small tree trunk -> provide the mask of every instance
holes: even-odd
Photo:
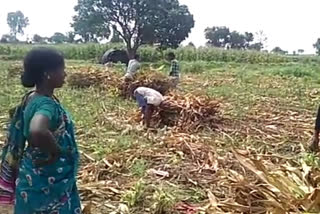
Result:
[[[130,42],[128,43],[127,44],[127,53],[130,60],[133,59],[134,59],[135,56],[139,47],[139,43],[136,42],[132,48],[132,44],[131,46],[132,43]]]
[[[137,51],[131,48],[127,48],[127,53],[130,60],[133,59],[134,59],[136,52]]]

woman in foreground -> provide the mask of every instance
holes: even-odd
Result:
[[[80,200],[76,184],[76,178],[79,155],[75,141],[73,124],[68,114],[54,95],[54,90],[63,86],[66,75],[64,70],[65,65],[63,56],[54,50],[45,48],[31,50],[24,59],[24,72],[22,76],[22,84],[26,87],[35,87],[35,89],[24,96],[21,103],[16,109],[11,120],[11,124],[9,128],[9,134],[7,143],[3,150],[0,177],[0,203],[5,204],[15,203],[14,209],[16,214],[48,214],[62,214],[81,213]]]

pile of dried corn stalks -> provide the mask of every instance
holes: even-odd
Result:
[[[111,87],[115,87],[115,85],[119,84],[120,75],[113,71],[108,69],[102,70],[104,69],[100,69],[88,67],[82,67],[78,68],[70,68],[70,72],[68,73],[67,82],[70,86],[75,88],[79,88],[94,87],[92,86],[105,88]]]
[[[214,194],[209,194],[210,204],[211,210],[227,212],[234,211],[245,213],[277,213],[281,214],[290,212],[295,213],[309,212],[316,213],[320,213],[320,190],[317,185],[320,175],[320,171],[309,166],[302,160],[300,164],[294,163],[290,163],[290,161],[285,161],[283,165],[274,164],[270,159],[265,158],[261,158],[261,156],[252,154],[248,151],[234,151],[231,157],[234,158],[234,164],[241,164],[237,171],[231,168],[224,171],[226,177],[218,182],[230,186],[230,190],[228,197],[222,200],[214,196]]]
[[[177,93],[170,93],[165,99],[161,105],[156,110],[152,118],[151,125],[156,128],[161,128],[165,126],[172,127],[177,131],[180,131],[194,133],[204,129],[210,130],[214,130],[218,129],[222,122],[222,119],[219,113],[219,102],[210,98],[206,96],[198,96],[191,94],[182,95]],[[135,118],[138,122],[141,118],[141,116],[138,112]]]
[[[70,67],[69,69],[67,81],[71,87],[79,88],[94,87],[99,87],[105,89],[112,87],[118,91],[119,95],[125,98],[131,98],[135,89],[141,86],[152,88],[162,93],[168,92],[172,84],[170,79],[162,73],[151,71],[145,71],[138,73],[133,81],[125,81],[123,76],[110,68],[81,67],[77,68]]]

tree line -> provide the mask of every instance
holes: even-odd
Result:
[[[79,0],[74,9],[76,13],[71,24],[73,31],[64,34],[59,32],[54,33],[51,37],[43,37],[37,34],[33,35],[32,42],[45,44],[50,43],[58,44],[63,43],[82,43],[93,42],[97,43],[106,40],[116,43],[125,43],[129,56],[132,57],[140,46],[145,44],[152,45],[156,45],[161,48],[177,48],[189,35],[195,24],[194,18],[186,5],[180,4],[178,0],[134,0],[130,1],[124,0]],[[261,31],[255,33],[249,32],[241,33],[224,26],[214,26],[206,28],[204,34],[207,41],[207,45],[220,48],[231,49],[252,50],[261,51],[265,49],[265,45],[268,37]],[[2,36],[0,42],[5,43],[11,43],[18,42],[17,35],[23,35],[25,29],[30,23],[28,18],[20,11],[8,13],[7,22],[11,32]],[[279,54],[288,54],[288,52],[276,46],[271,52]],[[314,45],[314,46],[320,56],[320,37]],[[305,50],[299,49],[292,54],[302,54]]]

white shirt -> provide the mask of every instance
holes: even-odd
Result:
[[[132,59],[131,61],[130,59],[127,70],[127,74],[129,74],[133,76],[137,71],[140,67],[140,62],[138,60],[134,59]]]
[[[138,93],[144,97],[147,102],[147,104],[152,104],[150,105],[158,106],[163,102],[164,98],[159,92],[153,89],[145,87],[140,87],[135,90],[134,94]]]

